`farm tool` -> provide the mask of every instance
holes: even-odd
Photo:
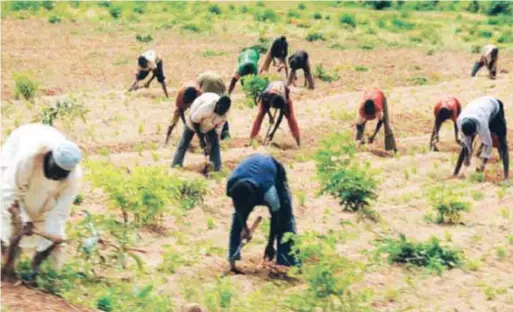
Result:
[[[266,145],[270,143],[272,139],[273,138],[278,126],[277,123],[275,126],[276,121],[276,115],[278,111],[276,108],[271,118],[271,121],[265,137],[264,140],[264,145]],[[275,127],[273,131],[272,129],[274,125]]]
[[[242,240],[239,246],[235,252],[231,257],[232,262],[239,255],[241,251],[244,247],[246,245],[251,241],[252,237],[253,234],[260,224],[263,219],[260,215],[257,218],[250,227],[249,230],[247,237]],[[241,273],[241,272],[237,270],[233,265],[231,270],[237,273]]]

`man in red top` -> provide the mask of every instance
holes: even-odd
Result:
[[[279,116],[277,121],[274,125],[274,129],[270,133],[267,133],[265,141],[272,141],[274,135],[282,120],[283,116],[285,116],[288,122],[290,130],[298,146],[300,146],[300,134],[298,124],[294,113],[292,100],[291,102],[289,87],[288,89],[283,81],[275,81],[270,83],[264,92],[259,96],[259,111],[254,121],[250,137],[252,139],[258,135],[261,125],[265,115],[268,114],[271,124],[274,124],[274,118],[271,114],[270,110],[273,108],[279,111]]]
[[[185,118],[185,112],[199,95],[201,95],[201,92],[197,83],[193,81],[191,81],[184,84],[177,94],[175,105],[175,109],[170,125],[169,125],[165,141],[166,146],[167,145],[172,132],[178,121],[180,117],[184,124],[186,123]]]
[[[461,142],[458,137],[458,128],[456,122],[458,117],[461,112],[461,105],[459,101],[454,97],[448,97],[444,99],[439,101],[435,105],[434,109],[435,121],[433,130],[432,135],[430,141],[430,150],[439,151],[435,144],[439,142],[439,133],[442,123],[450,118],[453,122],[454,126],[455,139],[458,144],[462,143]]]
[[[378,121],[374,134],[370,137],[368,142],[372,143],[375,137],[384,123],[385,141],[385,149],[390,150],[397,151],[395,140],[390,124],[388,113],[388,109],[386,97],[382,91],[376,88],[367,90],[363,94],[356,121],[356,130],[357,128],[356,140],[364,143],[363,137],[366,121],[377,119]]]

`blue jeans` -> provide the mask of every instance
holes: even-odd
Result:
[[[273,245],[277,244],[277,251],[276,256],[278,265],[293,266],[298,264],[296,258],[290,254],[291,250],[291,242],[282,243],[281,241],[285,233],[289,232],[296,233],[295,219],[293,215],[291,198],[287,183],[280,181],[275,184],[276,192],[280,205],[280,209],[275,212],[271,212],[271,227],[275,230],[276,236]],[[239,214],[235,211],[233,215],[229,241],[229,259],[237,260],[241,260],[241,252],[236,253],[241,243],[241,237],[242,225],[239,218]],[[263,203],[269,206],[269,203]],[[272,211],[270,206],[269,209]]]
[[[195,134],[196,133],[185,125],[183,134],[176,151],[172,162],[171,167],[179,166],[183,166],[183,163],[187,149]],[[215,129],[213,129],[205,134],[205,139],[211,146],[209,157],[209,161],[213,163],[215,171],[219,171],[221,168],[221,156],[220,152],[219,139]]]

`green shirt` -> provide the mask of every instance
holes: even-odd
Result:
[[[244,76],[252,73],[256,75],[258,71],[258,64],[260,56],[257,50],[251,49],[247,49],[239,53],[237,70],[236,71],[239,76]]]

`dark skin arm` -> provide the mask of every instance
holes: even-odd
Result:
[[[374,134],[369,138],[369,143],[372,143],[378,132],[382,126],[383,124],[383,119],[382,119],[378,121]]]
[[[233,77],[230,83],[228,91],[228,95],[232,95],[231,94],[233,91],[238,80],[237,78]]]
[[[276,236],[277,232],[276,230],[278,223],[278,218],[276,213],[271,213],[271,223],[268,241],[268,243],[265,249],[264,254],[264,260],[271,261],[273,260],[276,254],[276,251],[274,247],[274,241],[276,240]]]
[[[21,249],[20,250],[19,244],[21,240],[25,235],[29,236],[33,234],[33,227],[34,227],[32,222],[27,222],[24,226],[19,233],[11,237],[9,245],[9,248],[7,248],[7,259],[5,264],[2,270],[2,280],[6,279],[12,281],[16,280],[15,266],[16,262],[19,257]]]
[[[200,143],[201,148],[203,148],[205,153],[206,153],[206,147],[205,136],[201,131],[200,127],[200,123],[193,123],[193,127],[195,131],[198,136]]]
[[[455,139],[456,143],[461,144],[461,141],[458,136],[459,132],[457,125],[456,121],[455,123],[454,121],[454,129]]]
[[[365,123],[360,125],[357,124],[356,126],[357,132],[356,137],[356,141],[362,141],[363,144],[363,136],[365,127]]]
[[[165,82],[163,82],[161,83],[163,91],[167,99],[168,98],[169,98],[167,90],[167,86],[166,86]]]
[[[437,151],[438,151],[438,148],[437,148],[435,143],[439,142],[439,132],[443,121],[438,118],[436,118],[432,134],[430,141],[430,150]]]
[[[155,77],[156,77],[153,71],[152,72],[152,76],[144,86],[146,88],[148,88]]]
[[[461,169],[461,167],[465,162],[465,166],[469,166],[470,164],[471,153],[467,148],[466,146],[462,144],[461,150],[458,158],[454,173],[453,175],[456,176],[458,175]],[[472,145],[475,138],[475,136],[473,136],[471,140]]]
[[[275,122],[274,128],[269,135],[269,142],[273,140],[274,135],[282,121],[284,113],[283,110],[280,110],[280,113],[276,123]]]
[[[130,92],[136,90],[137,88],[136,89],[138,82],[137,78],[133,83],[131,87],[130,87],[128,91]]]

